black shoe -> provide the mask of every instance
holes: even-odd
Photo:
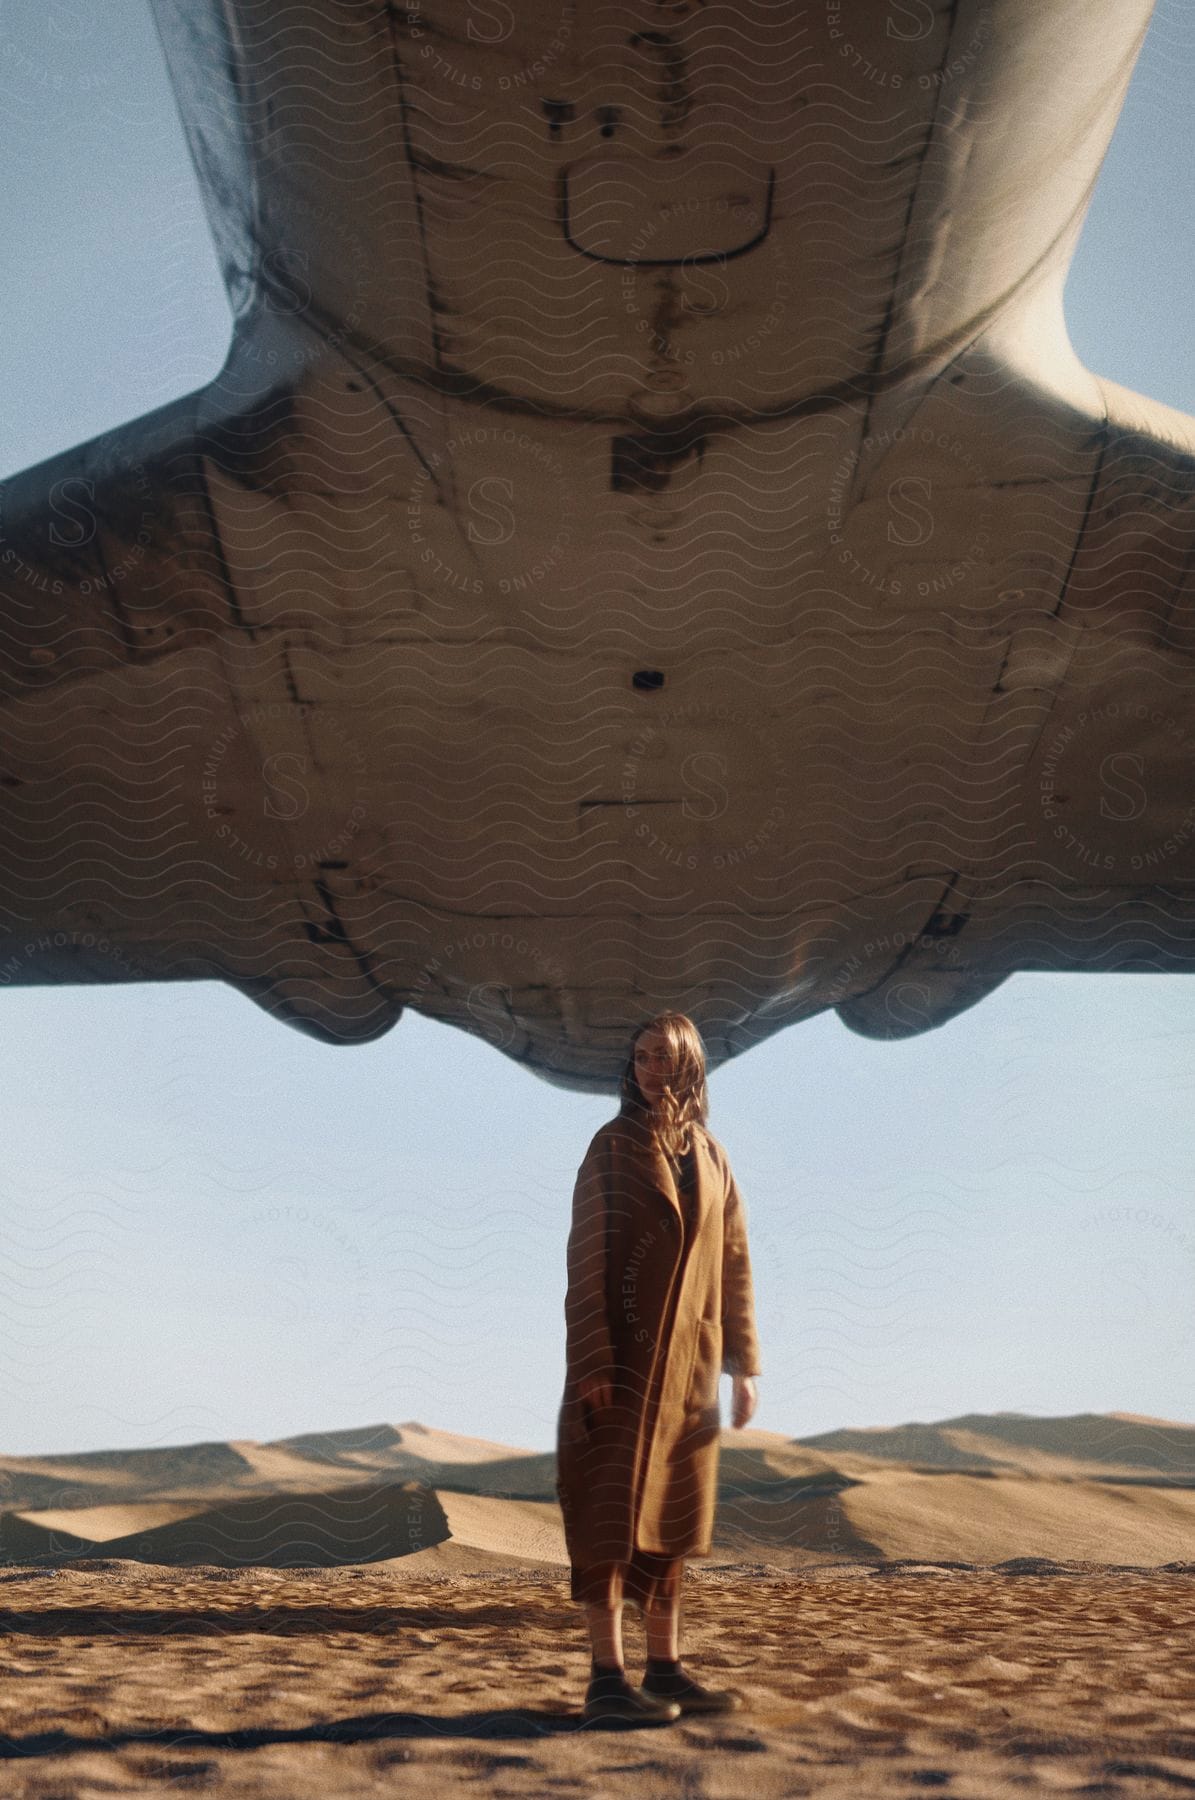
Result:
[[[589,1683],[584,1706],[584,1719],[587,1724],[617,1727],[659,1725],[671,1723],[681,1715],[681,1708],[675,1701],[651,1696],[642,1689],[633,1687],[622,1672],[606,1673],[593,1676]]]
[[[682,1670],[674,1672],[659,1672],[649,1669],[643,1681],[642,1691],[656,1698],[675,1701],[683,1714],[720,1714],[741,1710],[744,1705],[743,1695],[734,1690],[716,1690],[705,1687],[695,1681]]]

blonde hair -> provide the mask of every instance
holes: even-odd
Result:
[[[691,1125],[706,1122],[709,1108],[704,1045],[695,1023],[683,1013],[668,1010],[641,1024],[633,1033],[628,1059],[621,1080],[622,1110],[637,1113],[655,1134],[666,1152],[675,1160],[688,1151],[692,1142]],[[635,1052],[639,1037],[652,1028],[661,1033],[667,1044],[675,1074],[654,1106],[642,1093],[635,1070]]]

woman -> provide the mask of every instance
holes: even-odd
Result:
[[[755,1412],[759,1357],[744,1207],[725,1152],[704,1126],[708,1111],[704,1049],[697,1028],[686,1015],[667,1011],[637,1029],[622,1079],[620,1112],[596,1132],[577,1174],[567,1255],[566,1376],[558,1429],[557,1485],[571,1565],[571,1596],[584,1606],[594,1659],[584,1713],[588,1720],[665,1723],[685,1712],[725,1712],[741,1704],[740,1695],[703,1688],[679,1663],[679,1614],[684,1558],[711,1554],[720,1424],[718,1389],[720,1369],[733,1375],[732,1424],[741,1429]],[[638,1604],[646,1625],[648,1666],[641,1689],[627,1682],[620,1625],[624,1599]]]

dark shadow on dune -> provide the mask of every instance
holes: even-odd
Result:
[[[388,1475],[454,1491],[516,1499],[555,1500],[555,1458],[553,1453],[518,1453],[471,1462],[440,1462],[429,1452],[436,1438],[413,1420],[401,1426],[381,1425],[322,1433],[309,1433],[271,1441],[262,1448],[283,1450],[314,1465],[376,1476]]]
[[[245,1457],[226,1442],[210,1442],[160,1449],[96,1451],[65,1455],[50,1454],[37,1459],[37,1468],[26,1469],[18,1457],[0,1471],[0,1497],[9,1511],[125,1504],[169,1494],[202,1494],[206,1488],[225,1492],[248,1482],[257,1489],[262,1484]]]
[[[841,1429],[793,1441],[831,1456],[836,1451],[852,1452],[879,1459],[931,1469],[974,1472],[998,1468],[996,1460],[980,1452],[959,1447],[950,1440],[940,1425],[914,1422],[881,1430]]]
[[[1014,1414],[966,1415],[944,1422],[945,1426],[976,1431],[1010,1446],[1043,1450],[1084,1462],[1116,1464],[1171,1474],[1185,1472],[1195,1475],[1195,1430],[1188,1426],[1086,1413],[1066,1417],[1041,1419]]]
[[[1158,1472],[1174,1485],[1188,1485],[1182,1478],[1195,1476],[1195,1429],[1189,1426],[1087,1413],[1062,1417],[1041,1417],[1011,1413],[962,1415],[937,1422],[911,1422],[889,1428],[864,1430],[842,1429],[794,1440],[796,1444],[828,1454],[845,1451],[907,1464],[923,1473],[935,1469],[978,1473],[983,1469],[1016,1469],[1018,1451],[1064,1459],[1092,1467],[1103,1464]],[[952,1432],[984,1440],[986,1450],[975,1443],[956,1443]]]
[[[264,1441],[264,1448],[287,1450],[306,1459],[337,1465],[363,1455],[377,1457],[393,1454],[402,1447],[409,1432],[422,1430],[418,1425],[403,1427],[384,1422],[363,1427],[341,1428],[326,1432],[310,1432]]]
[[[326,1743],[349,1744],[409,1739],[533,1739],[587,1730],[578,1706],[577,1710],[521,1708],[495,1709],[442,1715],[407,1712],[385,1712],[291,1728],[263,1726],[216,1731],[169,1728],[132,1729],[91,1737],[54,1729],[10,1738],[0,1735],[0,1758],[13,1760],[158,1746],[164,1751],[201,1750],[254,1750],[277,1744]]]
[[[163,1565],[282,1568],[357,1565],[403,1557],[448,1542],[452,1535],[436,1495],[420,1481],[367,1483],[324,1492],[281,1492],[214,1503],[197,1501],[186,1517],[113,1538],[86,1538],[87,1513],[79,1513],[76,1531],[9,1511],[0,1514],[0,1561],[68,1564],[97,1556]]]
[[[512,1454],[473,1461],[439,1461],[434,1457],[435,1437],[416,1423],[401,1427],[383,1425],[326,1433],[304,1434],[253,1446],[260,1451],[284,1451],[291,1465],[280,1473],[262,1472],[239,1450],[224,1442],[145,1450],[118,1450],[41,1457],[32,1468],[21,1458],[0,1458],[0,1502],[7,1513],[136,1504],[143,1501],[190,1500],[206,1506],[308,1491],[332,1495],[347,1488],[408,1483],[505,1498],[555,1500],[555,1458],[552,1452]]]
[[[547,1630],[560,1630],[560,1610],[530,1605],[521,1597],[506,1605],[493,1602],[471,1605],[468,1595],[457,1590],[453,1602],[417,1605],[401,1603],[348,1608],[332,1605],[239,1607],[225,1611],[216,1608],[50,1607],[0,1609],[0,1637],[16,1634],[39,1637],[129,1637],[183,1635],[223,1636],[250,1633],[283,1636],[323,1635],[331,1631],[390,1637],[403,1628],[462,1632],[489,1625],[522,1632],[540,1626]]]
[[[832,1472],[793,1478],[730,1478],[720,1481],[714,1543],[717,1554],[736,1553],[755,1559],[766,1557],[786,1559],[805,1554],[835,1552],[850,1559],[867,1559],[882,1556],[880,1547],[855,1529],[841,1498],[859,1482],[852,1478]]]
[[[1087,1477],[1097,1486],[1118,1486],[1152,1488],[1188,1489],[1195,1488],[1195,1476],[1162,1474],[1137,1476],[1114,1474]]]

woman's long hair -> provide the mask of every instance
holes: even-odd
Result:
[[[684,1013],[666,1011],[640,1025],[632,1037],[628,1059],[621,1080],[622,1111],[637,1115],[654,1132],[667,1153],[677,1161],[691,1146],[691,1125],[705,1123],[709,1109],[704,1045],[695,1023]],[[666,1040],[675,1074],[654,1106],[641,1092],[635,1069],[635,1051],[639,1038],[651,1028],[660,1032]]]

